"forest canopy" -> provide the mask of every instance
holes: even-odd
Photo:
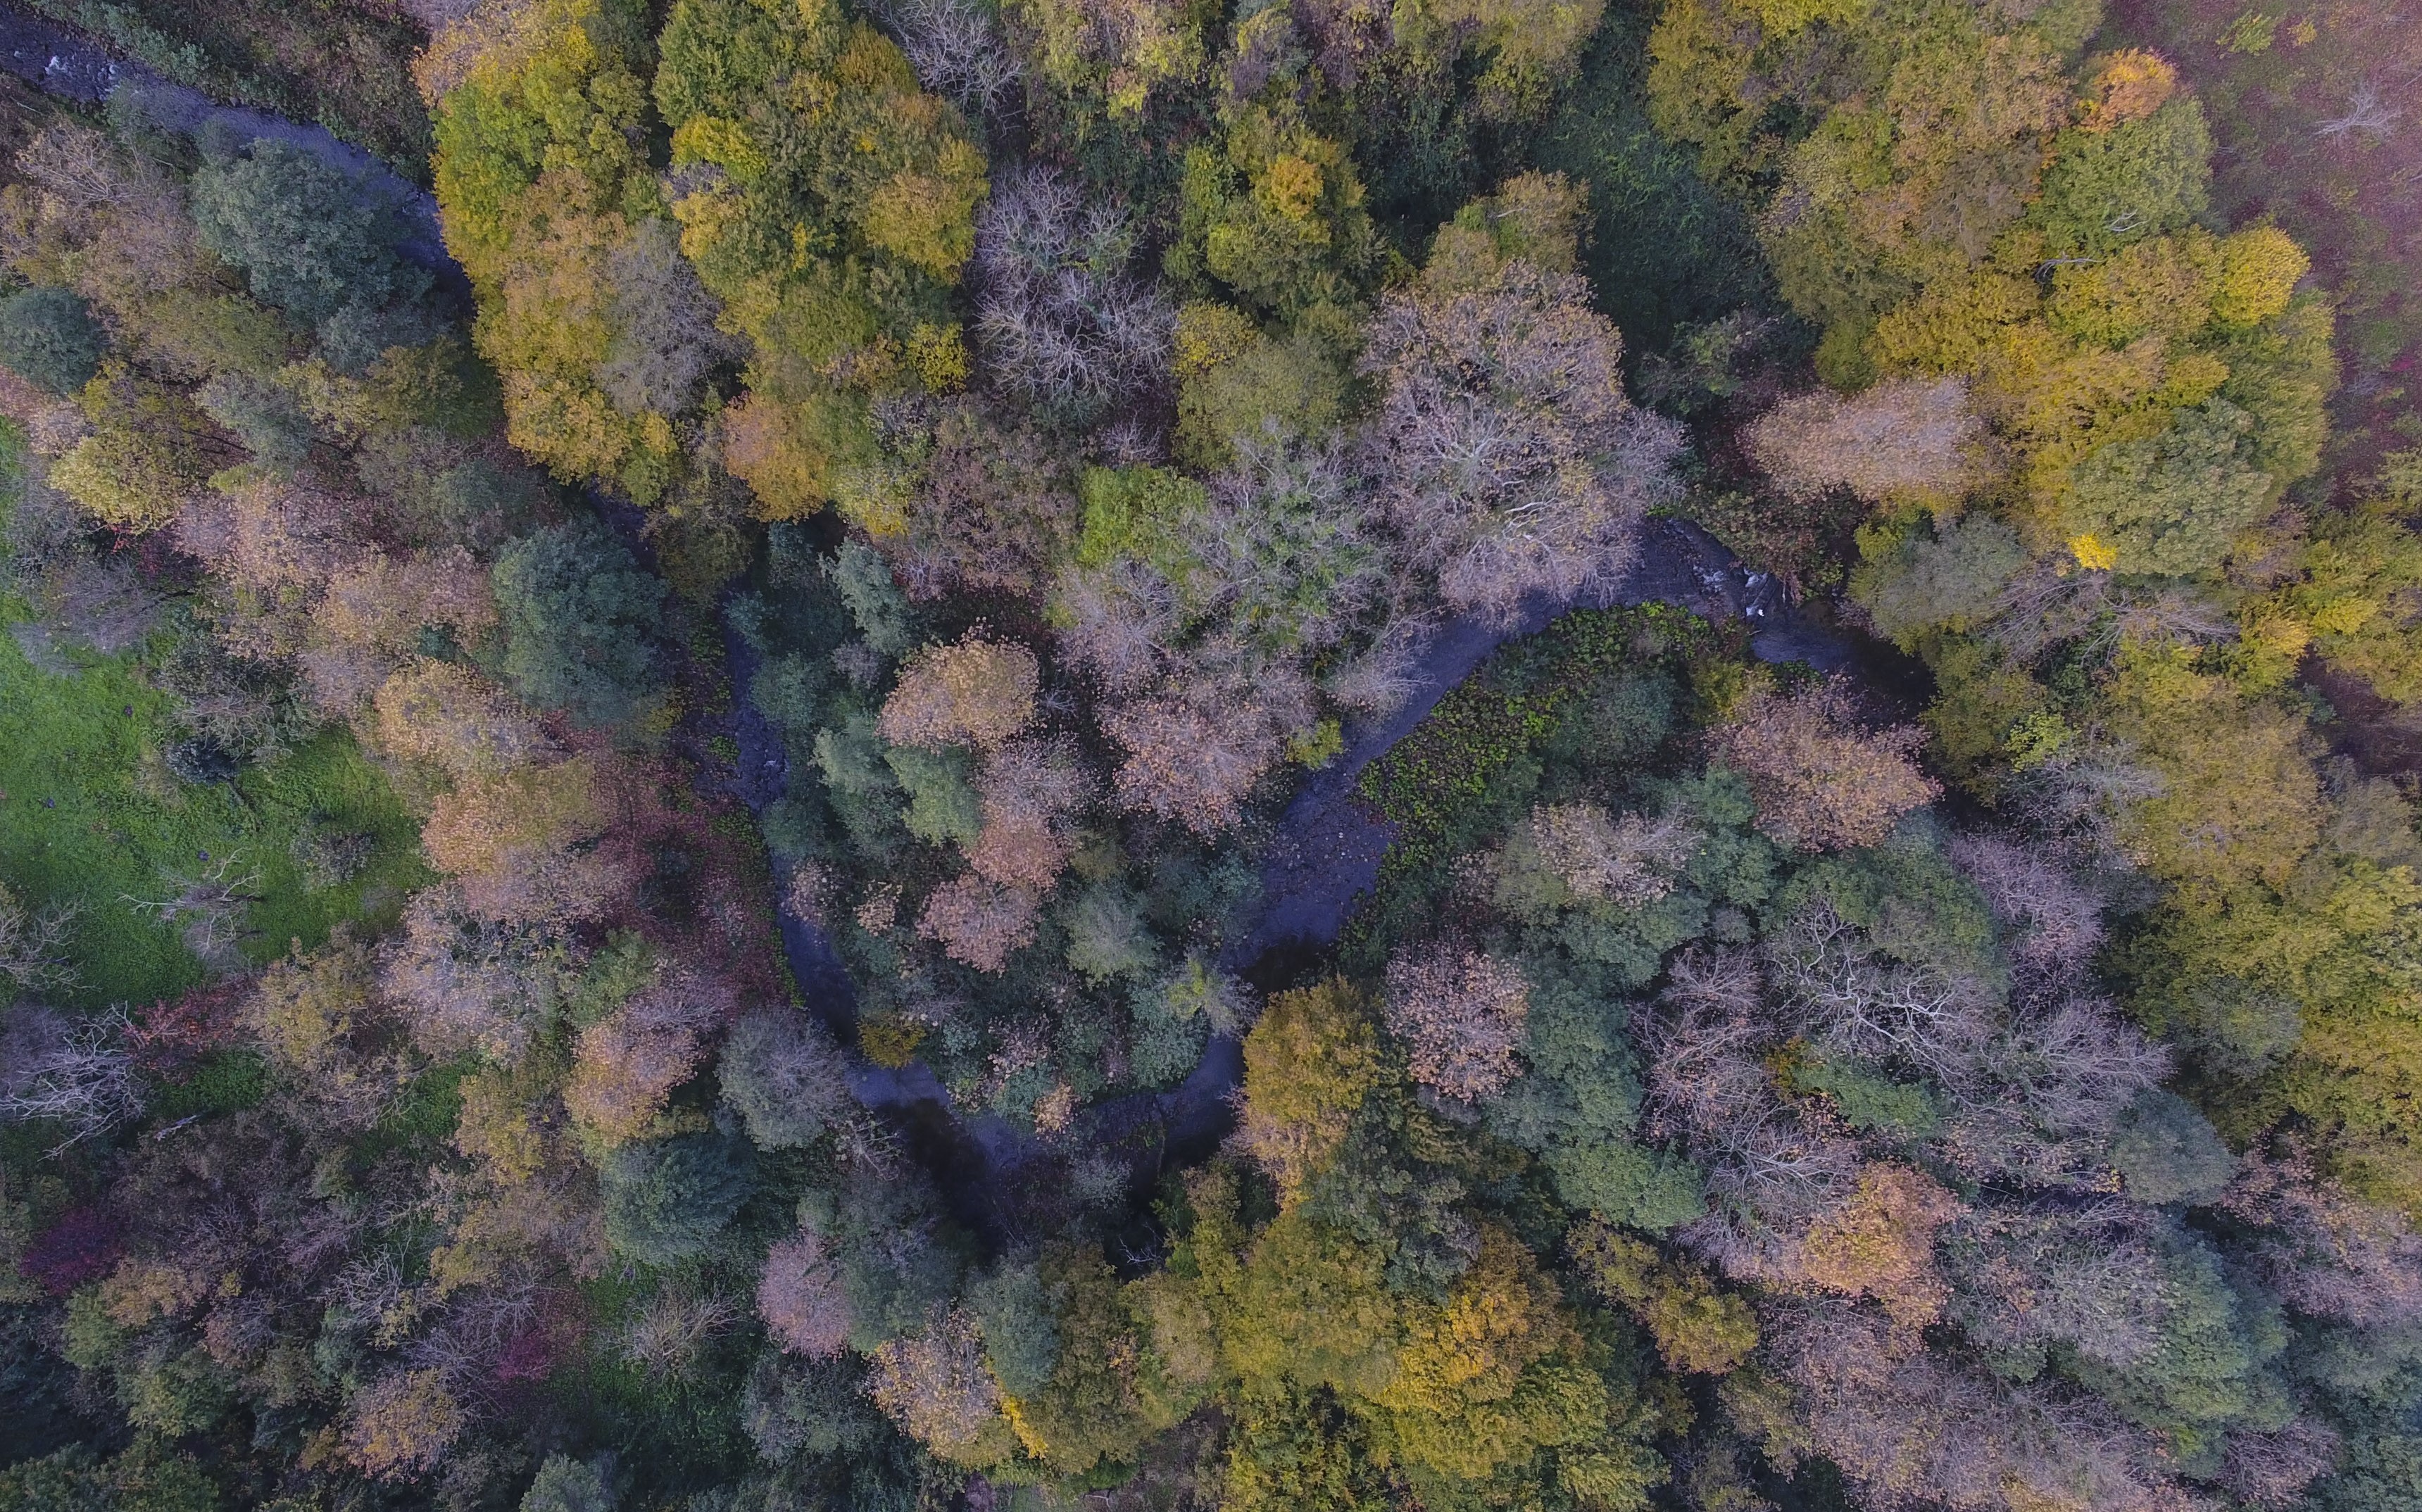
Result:
[[[0,1512],[1283,1509],[1287,1512],[2389,1512],[2415,1505],[2422,1456],[2422,425],[2393,391],[2385,253],[2311,204],[2255,205],[2241,165],[2321,68],[2385,35],[2375,0],[2219,21],[2083,0],[330,0],[311,8],[40,7],[212,94],[322,120],[237,114],[144,76],[86,103],[10,86],[0,148]],[[2366,182],[2398,119],[2379,99],[2284,155]]]

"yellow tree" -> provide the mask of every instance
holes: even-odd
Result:
[[[661,34],[655,98],[670,129],[683,249],[751,347],[750,398],[730,420],[727,462],[756,490],[760,514],[779,520],[810,513],[830,499],[856,500],[849,469],[873,461],[864,399],[906,385],[946,389],[965,378],[966,355],[947,295],[974,247],[974,213],[989,189],[982,152],[952,107],[922,90],[901,50],[867,23],[845,17],[837,0],[776,5],[755,0],[680,0]],[[870,527],[890,522],[860,507],[853,511]]]

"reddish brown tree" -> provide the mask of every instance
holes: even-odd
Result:
[[[1024,888],[1003,887],[969,874],[948,881],[929,896],[918,917],[918,934],[940,943],[951,957],[981,971],[997,972],[1004,968],[1011,955],[1033,941],[1040,904],[1034,893]]]
[[[852,1317],[840,1274],[819,1236],[803,1230],[771,1247],[762,1271],[756,1298],[758,1311],[774,1339],[785,1349],[817,1358],[836,1357],[846,1348]]]
[[[1847,682],[1834,679],[1786,695],[1761,691],[1747,696],[1709,736],[1717,756],[1747,777],[1757,803],[1759,828],[1788,847],[1812,852],[1873,845],[1884,838],[1900,817],[1935,800],[1941,787],[1920,771],[1913,757],[1926,740],[1924,730],[1907,725],[1869,730],[1859,720],[1855,696]]]
[[[1470,949],[1438,943],[1396,959],[1387,969],[1383,1016],[1388,1028],[1409,1047],[1409,1071],[1415,1081],[1447,1098],[1468,1103],[1495,1096],[1518,1075],[1529,1005],[1529,986],[1518,966]]]
[[[1978,473],[1983,427],[1968,407],[1963,379],[1886,381],[1851,397],[1821,391],[1786,399],[1759,418],[1745,433],[1750,451],[1785,492],[1803,500],[1843,487],[1870,502],[1953,506]]]
[[[1022,646],[990,639],[980,630],[947,647],[930,647],[911,656],[883,708],[877,728],[894,745],[927,747],[964,743],[993,750],[1025,728],[1033,720],[1040,668],[1032,652]]]

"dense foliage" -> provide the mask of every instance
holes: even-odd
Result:
[[[294,38],[409,38],[425,118],[366,97],[328,115],[412,166],[417,119],[449,261],[416,242],[409,202],[313,140],[196,125],[155,90],[33,113],[0,183],[0,439],[8,458],[0,709],[0,1508],[1030,1508],[2382,1512],[2414,1505],[2422,1454],[2422,844],[2397,732],[2421,698],[2422,461],[2374,401],[2360,447],[2330,441],[2339,309],[2365,322],[2355,372],[2394,370],[2384,257],[2312,209],[2263,219],[2216,147],[2273,118],[2233,73],[2368,34],[2357,3],[2167,48],[2156,8],[2108,32],[2094,0],[1423,0],[1390,8],[1123,0],[472,0],[324,5],[196,17],[187,76],[227,94]],[[149,6],[62,7],[118,41],[155,35]],[[2388,134],[2394,107],[2357,103],[2329,140]]]

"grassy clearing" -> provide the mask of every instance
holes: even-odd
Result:
[[[0,637],[0,876],[35,906],[71,904],[78,908],[71,946],[89,1003],[143,1002],[174,994],[205,979],[206,970],[174,928],[133,906],[175,897],[183,883],[228,865],[230,877],[257,876],[238,948],[254,963],[280,955],[293,939],[315,944],[340,920],[385,924],[427,874],[417,853],[417,820],[345,733],[330,732],[276,762],[246,771],[233,785],[189,787],[168,774],[156,754],[173,735],[171,701],[147,685],[131,659],[87,659],[74,676],[54,677],[30,664],[12,638]],[[294,850],[314,833],[370,836],[369,855],[357,874],[333,886],[313,888]]]
[[[34,907],[73,907],[70,954],[83,979],[70,1005],[141,1004],[172,996],[206,979],[208,969],[184,942],[183,929],[134,906],[176,899],[187,884],[212,876],[248,880],[235,948],[250,963],[272,959],[297,940],[314,945],[338,922],[355,920],[373,929],[391,921],[407,893],[431,878],[419,855],[417,818],[343,730],[331,730],[276,761],[247,769],[231,784],[188,786],[168,772],[158,753],[175,737],[173,702],[145,680],[138,653],[116,658],[71,656],[75,671],[57,676],[30,662],[13,636],[0,632],[0,879]],[[313,837],[351,837],[359,857],[350,875],[332,882],[324,865],[316,876],[306,858]],[[12,429],[0,436],[0,479],[12,475],[21,451]],[[25,618],[26,605],[0,595],[0,626]]]

